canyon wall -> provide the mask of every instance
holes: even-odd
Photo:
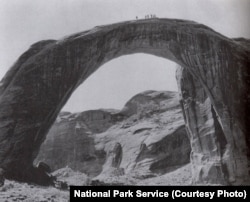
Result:
[[[98,179],[120,175],[124,176],[133,175],[134,178],[145,178],[168,172],[184,165],[190,162],[190,153],[191,149],[189,139],[186,132],[182,111],[179,104],[179,97],[177,92],[158,91],[147,91],[136,95],[127,102],[122,110],[101,109],[75,113],[64,112],[60,113],[56,121],[50,130],[40,150],[35,162],[37,163],[40,161],[44,162],[50,166],[53,171],[68,166],[74,170],[83,172],[92,178],[99,175]]]

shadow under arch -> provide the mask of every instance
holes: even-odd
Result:
[[[42,178],[47,178],[34,168],[32,163],[38,152],[39,148],[55,118],[74,90],[102,65],[110,60],[126,54],[146,53],[165,58],[175,62],[191,75],[195,83],[199,82],[210,101],[219,123],[223,131],[227,143],[223,154],[218,155],[219,160],[215,162],[207,158],[208,164],[204,165],[207,169],[199,171],[197,166],[195,172],[201,174],[197,177],[193,176],[194,183],[205,182],[204,176],[208,177],[213,175],[214,171],[221,168],[222,172],[215,172],[219,180],[211,183],[234,184],[241,184],[249,177],[247,168],[246,117],[249,102],[246,98],[248,94],[247,84],[249,59],[249,51],[237,41],[228,38],[203,25],[190,21],[170,19],[151,19],[123,22],[105,26],[100,26],[90,30],[69,36],[57,41],[53,40],[41,41],[32,45],[30,49],[23,54],[7,73],[0,84],[0,167],[6,171],[6,177],[21,180],[40,182]],[[197,164],[194,158],[193,165]],[[191,149],[196,149],[194,144]]]

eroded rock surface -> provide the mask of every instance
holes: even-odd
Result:
[[[248,162],[249,148],[249,109],[250,103],[249,80],[250,53],[248,44],[244,44],[244,39],[230,39],[203,25],[190,21],[170,19],[156,19],[151,19],[131,21],[104,26],[100,26],[88,31],[74,34],[57,41],[53,40],[42,41],[35,44],[18,59],[0,83],[0,167],[5,170],[6,177],[25,181],[36,180],[36,176],[43,176],[43,173],[38,173],[32,164],[47,133],[61,109],[76,88],[103,64],[114,58],[127,54],[146,53],[172,60],[187,70],[200,83],[210,100],[226,139],[226,149],[218,164],[219,170],[224,166],[228,173],[218,171],[205,174],[204,182],[212,173],[217,173],[221,183],[230,184],[244,184],[249,178]],[[196,162],[194,157],[193,165],[200,164],[200,160]],[[198,181],[203,181],[202,174]],[[194,128],[191,124],[188,128]],[[194,176],[194,182],[198,179]],[[192,150],[198,151],[197,147]],[[197,113],[200,118],[202,114]],[[206,168],[207,171],[212,169]],[[214,183],[218,183],[217,179]],[[212,176],[211,179],[216,179]]]
[[[193,180],[199,183],[204,184],[218,183],[219,184],[223,183],[225,179],[229,177],[229,170],[225,170],[228,168],[221,161],[226,152],[227,141],[224,133],[219,122],[218,117],[209,98],[204,90],[201,85],[200,82],[193,78],[191,74],[184,69],[180,67],[177,70],[177,80],[179,85],[181,100],[181,104],[184,111],[184,115],[187,131],[189,135],[192,147],[191,160],[195,164],[192,164],[193,168]],[[223,176],[223,178],[219,178],[219,176]]]
[[[125,175],[133,173],[136,178],[145,178],[159,174],[163,174],[190,162],[190,153],[191,149],[188,137],[185,128],[181,109],[179,103],[178,93],[174,92],[156,91],[146,91],[135,96],[128,101],[122,110],[94,110],[73,114],[64,112],[60,114],[49,132],[45,141],[42,145],[36,161],[43,161],[48,164],[54,170],[68,166],[73,169],[88,174],[91,178],[99,175],[96,179],[102,180],[108,177]]]
[[[105,151],[101,150],[96,150],[94,140],[94,134],[99,133],[106,131],[109,127],[116,123],[115,116],[117,110],[103,110],[93,110],[80,113],[74,113],[64,112],[60,113],[56,121],[50,130],[46,139],[40,150],[37,161],[42,161],[46,163],[51,166],[52,170],[56,170],[64,167],[69,166],[69,167],[87,174],[91,176],[95,176],[101,172],[103,163],[105,162],[106,155]]]

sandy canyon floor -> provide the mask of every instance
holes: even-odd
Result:
[[[14,181],[6,180],[4,186],[0,188],[0,201],[3,202],[23,201],[24,202],[67,202],[69,199],[69,190],[64,190],[58,189],[54,187],[46,187],[30,184],[25,183],[21,183]],[[125,177],[121,178],[117,177],[109,180],[110,184],[112,181],[114,184],[118,181],[119,182],[128,183],[134,185],[191,185],[191,172],[190,163],[184,166],[173,171],[160,176],[144,179],[139,180],[137,179],[130,179],[129,177]],[[61,176],[57,173],[59,178],[63,181],[63,177],[67,182],[74,181],[77,177],[78,181],[77,184],[87,185],[88,181],[86,177],[77,172],[73,173],[67,172],[67,169],[64,169],[64,172],[60,172]]]

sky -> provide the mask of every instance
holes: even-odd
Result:
[[[30,45],[38,41],[46,39],[59,39],[67,35],[90,29],[96,26],[135,19],[136,17],[143,18],[148,14],[154,14],[158,17],[163,18],[174,18],[192,20],[206,25],[226,36],[231,37],[243,37],[250,38],[249,19],[250,21],[250,0],[0,0],[0,79],[4,76],[6,72],[22,53],[28,49]],[[175,76],[176,64],[168,60],[154,56],[143,54],[134,54],[117,58],[105,64],[101,67],[80,86],[72,95],[70,99],[64,107],[63,111],[70,111],[74,112],[102,108],[112,108],[121,109],[128,100],[137,93],[147,90],[168,90],[177,91],[177,87]]]

